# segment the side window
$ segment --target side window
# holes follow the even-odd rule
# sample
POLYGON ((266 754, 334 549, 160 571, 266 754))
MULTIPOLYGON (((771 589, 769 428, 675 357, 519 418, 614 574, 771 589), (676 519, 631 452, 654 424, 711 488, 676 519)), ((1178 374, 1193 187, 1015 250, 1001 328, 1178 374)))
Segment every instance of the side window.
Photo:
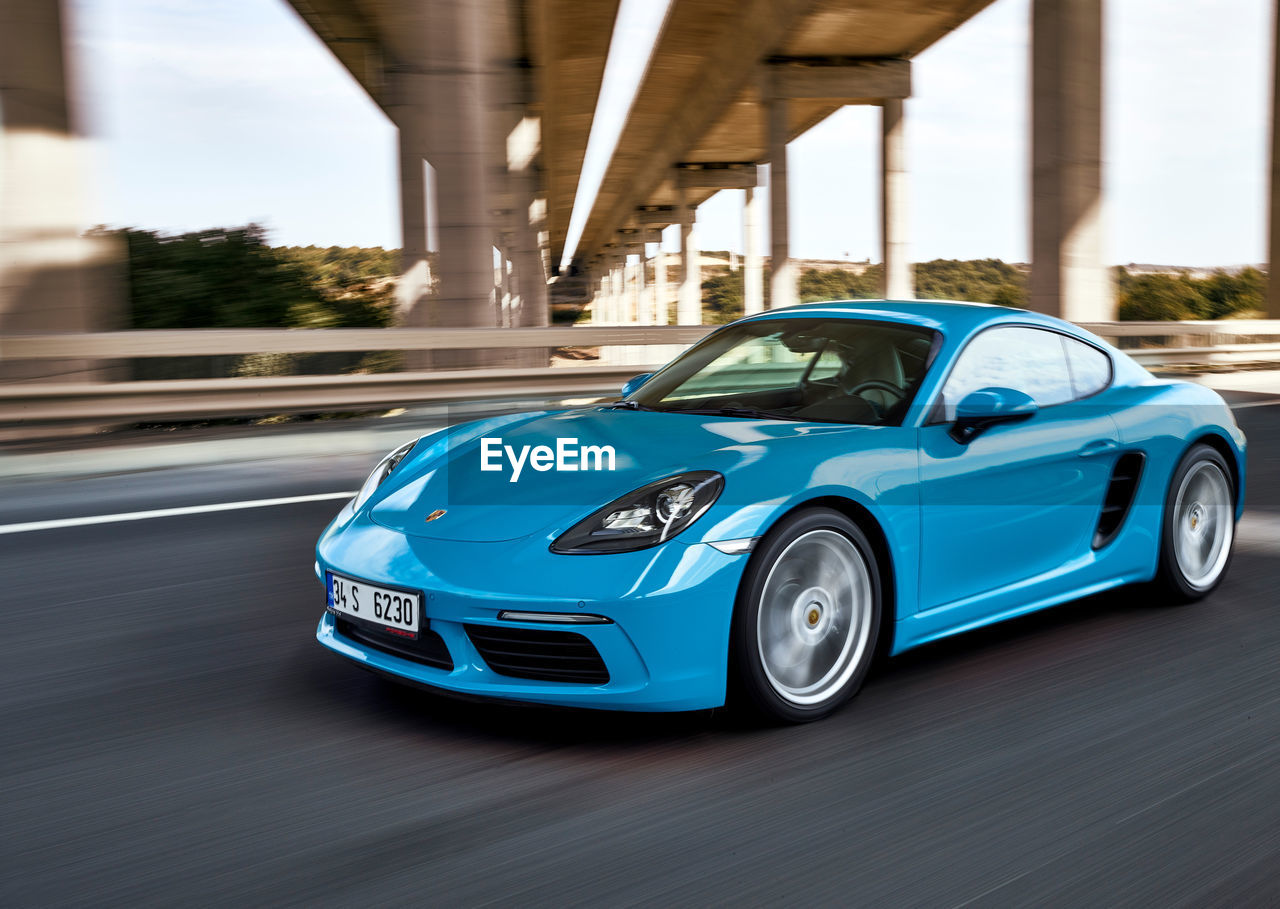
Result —
POLYGON ((1111 380, 1111 364, 1108 356, 1095 348, 1071 338, 1064 337, 1063 341, 1067 355, 1075 397, 1080 398, 1090 396, 1104 389, 1111 380))
POLYGON ((942 394, 943 421, 954 421, 957 403, 971 392, 989 387, 1006 387, 1026 393, 1042 407, 1063 403, 1075 397, 1061 334, 1040 329, 1013 326, 989 329, 976 336, 963 351, 944 386, 942 394))

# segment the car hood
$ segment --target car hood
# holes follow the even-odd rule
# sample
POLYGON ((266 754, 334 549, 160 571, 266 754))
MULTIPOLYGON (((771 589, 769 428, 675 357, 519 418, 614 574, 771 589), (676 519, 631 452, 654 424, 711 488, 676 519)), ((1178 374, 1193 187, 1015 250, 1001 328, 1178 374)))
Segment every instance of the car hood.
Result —
POLYGON ((538 532, 559 533, 587 515, 648 482, 688 470, 717 470, 729 478, 735 468, 760 459, 775 444, 805 436, 857 433, 867 427, 804 423, 600 408, 510 416, 460 426, 433 440, 425 440, 374 496, 369 516, 380 525, 411 535, 444 540, 481 542, 515 540, 538 532), (562 466, 581 465, 583 448, 602 448, 599 467, 607 467, 611 448, 613 469, 596 469, 595 457, 587 458, 589 469, 534 469, 530 455, 541 445, 555 453, 559 444, 567 453, 562 466), (489 470, 481 470, 486 438, 501 441, 487 443, 489 470), (510 458, 525 458, 518 476, 510 458))

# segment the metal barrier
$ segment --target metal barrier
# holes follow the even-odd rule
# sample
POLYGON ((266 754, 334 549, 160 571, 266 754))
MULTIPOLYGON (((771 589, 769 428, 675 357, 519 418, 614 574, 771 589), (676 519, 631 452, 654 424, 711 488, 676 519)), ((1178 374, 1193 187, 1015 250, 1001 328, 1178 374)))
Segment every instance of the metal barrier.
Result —
POLYGON ((710 331, 712 326, 584 326, 576 327, 485 329, 453 328, 321 329, 310 330, 262 329, 148 330, 106 332, 90 334, 36 334, 0 337, 0 360, 65 359, 113 359, 159 357, 237 355, 271 353, 310 353, 583 347, 638 345, 692 344, 710 331))
MULTIPOLYGON (((74 383, 12 384, 0 386, 0 425, 89 421, 185 419, 371 408, 401 404, 504 399, 595 397, 615 394, 626 379, 646 369, 644 365, 594 365, 528 369, 490 368, 360 375, 74 383)), ((242 330, 132 331, 89 334, 12 335, 0 338, 0 360, 95 359, 283 353, 690 345, 708 333, 714 326, 586 326, 508 329, 432 329, 416 328, 317 330, 254 329, 242 330)), ((1131 322, 1081 323, 1083 327, 1111 340, 1165 339, 1164 347, 1127 347, 1126 352, 1148 367, 1280 362, 1280 320, 1236 320, 1221 322, 1131 322), (1227 339, 1259 339, 1257 343, 1222 343, 1227 339)))

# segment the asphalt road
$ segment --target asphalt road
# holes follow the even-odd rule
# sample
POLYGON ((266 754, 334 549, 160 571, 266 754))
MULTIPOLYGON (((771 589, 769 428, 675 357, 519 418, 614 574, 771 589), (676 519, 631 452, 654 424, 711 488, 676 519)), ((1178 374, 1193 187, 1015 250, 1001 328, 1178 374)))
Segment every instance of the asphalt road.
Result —
MULTIPOLYGON (((713 714, 636 716, 482 705, 441 699, 381 682, 324 651, 312 638, 323 594, 311 571, 313 541, 337 504, 324 502, 0 536, 0 905, 91 904, 523 904, 1188 905, 1273 906, 1280 902, 1280 405, 1238 411, 1251 443, 1249 506, 1229 579, 1210 600, 1171 609, 1128 591, 1095 598, 908 653, 879 668, 856 700, 830 720, 805 727, 755 730, 713 714)), ((0 484, 0 522, 355 488, 365 460, 339 458, 0 484)))

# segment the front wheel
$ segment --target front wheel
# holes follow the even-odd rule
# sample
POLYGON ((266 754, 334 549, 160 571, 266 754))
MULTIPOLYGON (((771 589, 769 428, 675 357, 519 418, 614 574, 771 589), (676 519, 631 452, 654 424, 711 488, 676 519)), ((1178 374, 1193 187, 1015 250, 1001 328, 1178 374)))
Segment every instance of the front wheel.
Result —
POLYGON ((1235 496, 1230 472, 1221 454, 1208 445, 1196 444, 1184 455, 1173 475, 1166 499, 1161 538, 1161 548, 1157 584, 1180 603, 1199 599, 1215 588, 1225 575, 1231 556, 1235 527, 1235 496))
POLYGON ((774 721, 798 723, 818 719, 831 713, 858 690, 872 661, 880 618, 881 595, 877 560, 868 539, 853 521, 837 511, 816 507, 785 518, 761 540, 747 569, 735 608, 731 660, 735 692, 754 712, 774 721))

